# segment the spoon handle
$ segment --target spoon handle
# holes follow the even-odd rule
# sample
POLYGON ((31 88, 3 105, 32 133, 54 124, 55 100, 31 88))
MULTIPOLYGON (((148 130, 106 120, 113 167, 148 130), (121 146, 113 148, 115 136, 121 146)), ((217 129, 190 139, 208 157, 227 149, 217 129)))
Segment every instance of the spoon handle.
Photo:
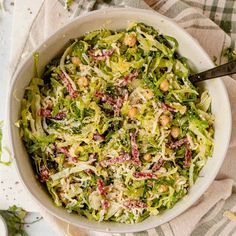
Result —
POLYGON ((227 63, 213 68, 206 71, 204 71, 200 73, 192 75, 189 77, 190 81, 194 83, 206 80, 215 78, 232 74, 236 73, 236 61, 232 61, 227 63))

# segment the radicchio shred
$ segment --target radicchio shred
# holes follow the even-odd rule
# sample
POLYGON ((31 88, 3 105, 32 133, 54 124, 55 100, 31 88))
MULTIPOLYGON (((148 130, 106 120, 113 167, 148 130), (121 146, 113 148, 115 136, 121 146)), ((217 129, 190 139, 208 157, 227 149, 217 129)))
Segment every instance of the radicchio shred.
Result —
POLYGON ((127 161, 131 159, 130 155, 129 154, 124 152, 125 153, 123 153, 117 157, 107 160, 104 160, 100 162, 100 164, 102 167, 106 167, 113 164, 126 162, 127 161))
POLYGON ((132 161, 134 165, 141 166, 141 161, 139 159, 139 153, 138 146, 136 141, 136 137, 137 133, 130 133, 131 141, 131 147, 132 161))
POLYGON ((42 183, 47 181, 49 178, 49 171, 45 166, 41 166, 43 167, 40 167, 40 174, 39 179, 41 183, 42 181, 42 183))
POLYGON ((62 71, 59 75, 59 77, 61 80, 63 84, 66 88, 69 94, 72 98, 76 98, 78 95, 78 91, 74 90, 74 89, 71 83, 62 71))
POLYGON ((106 194, 105 185, 102 179, 99 179, 97 182, 97 186, 98 190, 101 195, 105 195, 106 194))
POLYGON ((154 174, 149 172, 134 172, 133 175, 135 178, 152 178, 150 179, 155 178, 158 177, 154 174))
POLYGON ((38 113, 39 116, 51 119, 57 120, 61 120, 65 118, 66 117, 66 113, 64 111, 58 112, 56 116, 52 116, 52 111, 48 109, 40 109, 38 113))
POLYGON ((154 171, 157 171, 163 166, 164 162, 163 158, 159 158, 157 162, 153 165, 152 170, 152 171, 156 172, 154 171))
POLYGON ((188 139, 187 138, 183 138, 174 142, 171 142, 169 145, 170 148, 173 149, 181 146, 188 143, 188 139))
POLYGON ((128 208, 128 209, 137 208, 147 208, 147 204, 139 200, 133 199, 131 200, 127 200, 129 201, 124 202, 124 206, 128 208))
POLYGON ((67 157, 69 162, 71 162, 75 163, 79 160, 77 159, 79 158, 71 156, 68 150, 68 148, 64 147, 60 147, 62 148, 58 148, 58 151, 62 153, 67 157))
POLYGON ((106 103, 113 107, 114 109, 114 116, 118 116, 120 112, 120 110, 123 105, 124 99, 120 97, 119 97, 116 99, 115 99, 108 95, 103 92, 99 91, 96 91, 95 94, 95 96, 101 100, 101 101, 106 103))
POLYGON ((190 148, 189 144, 186 144, 185 156, 184 165, 185 167, 189 167, 191 163, 192 153, 191 149, 190 148))
POLYGON ((134 72, 129 74, 123 77, 121 77, 121 81, 119 85, 122 87, 128 86, 127 85, 128 83, 133 81, 134 79, 138 77, 139 74, 138 71, 136 71, 134 72))
POLYGON ((165 103, 161 103, 161 108, 166 111, 175 112, 177 111, 172 107, 169 105, 165 103))

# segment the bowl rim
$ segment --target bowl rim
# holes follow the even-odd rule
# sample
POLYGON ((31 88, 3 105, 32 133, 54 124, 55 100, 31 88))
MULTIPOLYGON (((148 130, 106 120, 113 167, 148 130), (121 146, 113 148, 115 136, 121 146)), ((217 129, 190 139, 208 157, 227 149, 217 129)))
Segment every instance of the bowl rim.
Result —
MULTIPOLYGON (((225 86, 222 80, 217 82, 219 82, 223 91, 225 95, 225 103, 229 112, 227 124, 228 124, 227 134, 227 138, 224 152, 220 161, 217 162, 217 172, 208 179, 207 183, 201 186, 204 191, 194 195, 189 201, 185 203, 185 206, 180 209, 163 221, 159 220, 160 223, 152 223, 145 227, 140 227, 136 230, 135 230, 137 223, 131 225, 130 229, 126 230, 125 231, 121 229, 111 230, 107 228, 95 227, 93 229, 99 232, 122 233, 131 233, 143 231, 151 229, 161 225, 173 219, 183 213, 189 208, 200 198, 213 182, 225 158, 228 148, 230 140, 232 127, 232 114, 228 94, 225 86)), ((183 34, 200 49, 201 53, 207 61, 207 63, 213 67, 215 66, 209 56, 202 47, 197 40, 192 37, 189 33, 182 28, 175 22, 171 19, 151 9, 142 9, 129 7, 125 8, 114 8, 112 7, 110 8, 101 9, 89 12, 81 16, 75 18, 67 23, 44 40, 34 51, 37 51, 44 46, 47 41, 64 32, 65 29, 71 24, 81 19, 89 17, 92 15, 95 17, 102 13, 103 15, 106 11, 113 12, 135 12, 136 14, 141 13, 148 13, 163 19, 177 28, 179 32, 183 34)), ((15 157, 14 165, 17 171, 18 176, 27 192, 29 193, 35 203, 44 209, 50 214, 55 217, 70 224, 89 230, 90 230, 89 226, 85 223, 78 220, 76 223, 71 221, 65 217, 57 214, 53 209, 49 209, 42 203, 40 199, 34 191, 32 191, 29 185, 25 183, 22 171, 19 167, 19 159, 15 157)), ((10 140, 10 147, 12 151, 14 158, 15 154, 15 144, 13 140, 13 132, 11 104, 13 98, 14 90, 18 75, 24 68, 26 64, 32 57, 32 55, 28 55, 28 56, 20 66, 16 70, 12 79, 10 83, 10 89, 8 90, 7 103, 7 121, 8 125, 7 128, 10 140)))
POLYGON ((0 232, 4 235, 2 236, 7 236, 8 234, 8 230, 6 221, 2 215, 0 215, 0 229, 4 231, 2 231, 0 232))

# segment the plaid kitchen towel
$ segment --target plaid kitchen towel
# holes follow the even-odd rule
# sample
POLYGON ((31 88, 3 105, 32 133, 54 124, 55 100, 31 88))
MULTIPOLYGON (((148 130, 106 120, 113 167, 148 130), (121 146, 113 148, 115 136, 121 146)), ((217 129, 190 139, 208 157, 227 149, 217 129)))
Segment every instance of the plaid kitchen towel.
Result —
MULTIPOLYGON (((225 48, 229 47, 234 48, 236 37, 236 1, 232 0, 150 0, 143 1, 139 0, 75 0, 71 6, 69 11, 65 9, 66 5, 64 0, 43 0, 39 1, 24 0, 15 2, 15 16, 13 30, 13 37, 11 58, 11 71, 13 75, 16 69, 27 54, 32 53, 33 49, 47 37, 75 16, 84 14, 86 12, 107 7, 128 7, 147 8, 152 9, 166 16, 171 18, 184 28, 196 39, 212 58, 217 58, 216 63, 220 64, 226 61, 223 55, 225 48), (29 4, 35 10, 27 23, 22 21, 21 17, 24 10, 30 12, 29 4), (22 31, 21 23, 25 25, 22 31)), ((226 159, 215 181, 208 190, 196 204, 181 215, 171 221, 156 228, 143 232, 132 234, 122 234, 122 236, 128 236, 132 235, 136 236, 157 235, 166 236, 209 235, 220 235, 225 236, 232 235, 236 235, 236 224, 235 220, 229 220, 235 218, 231 211, 236 212, 236 196, 232 191, 236 178, 236 174, 235 170, 236 164, 236 158, 234 158, 236 151, 236 83, 232 80, 226 80, 225 84, 228 90, 229 95, 232 108, 233 122, 233 128, 230 146, 226 159)), ((61 235, 106 235, 103 233, 85 232, 85 231, 63 222, 43 211, 42 215, 54 226, 61 235)))

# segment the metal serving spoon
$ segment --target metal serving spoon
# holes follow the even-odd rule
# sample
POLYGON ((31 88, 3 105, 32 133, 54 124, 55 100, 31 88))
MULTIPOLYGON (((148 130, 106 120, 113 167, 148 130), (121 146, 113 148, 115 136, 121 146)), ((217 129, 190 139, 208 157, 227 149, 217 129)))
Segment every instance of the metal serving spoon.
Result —
POLYGON ((213 68, 206 71, 201 72, 190 76, 189 78, 191 82, 195 83, 200 82, 206 80, 213 79, 219 77, 228 75, 236 73, 236 60, 235 60, 219 66, 213 68))

